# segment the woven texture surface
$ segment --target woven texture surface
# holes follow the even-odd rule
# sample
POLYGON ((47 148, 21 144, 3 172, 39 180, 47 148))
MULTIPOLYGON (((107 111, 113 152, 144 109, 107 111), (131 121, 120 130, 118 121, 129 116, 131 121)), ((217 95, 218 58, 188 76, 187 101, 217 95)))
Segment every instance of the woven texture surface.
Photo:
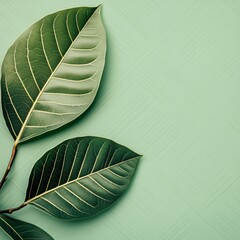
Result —
MULTIPOLYGON (((14 207, 23 201, 30 172, 33 165, 46 151, 68 138, 87 135, 99 136, 112 139, 144 155, 129 191, 109 210, 95 218, 85 221, 66 222, 49 216, 29 206, 13 215, 18 218, 40 226, 58 240, 69 239, 141 240, 145 239, 158 240, 240 240, 240 27, 240 2, 236 0, 212 0, 208 1, 176 0, 151 0, 147 1, 127 0, 114 1, 38 0, 9 0, 0 2, 0 30, 1 34, 0 55, 1 62, 7 50, 15 39, 33 23, 48 14, 61 9, 87 5, 92 6, 103 4, 102 16, 107 30, 108 49, 106 67, 99 93, 93 106, 83 117, 63 129, 20 146, 18 155, 8 181, 1 192, 0 203, 1 208, 14 207)), ((4 121, 0 113, 0 151, 1 155, 0 174, 2 175, 7 164, 13 143, 4 121)), ((0 239, 4 239, 0 232, 0 239)))

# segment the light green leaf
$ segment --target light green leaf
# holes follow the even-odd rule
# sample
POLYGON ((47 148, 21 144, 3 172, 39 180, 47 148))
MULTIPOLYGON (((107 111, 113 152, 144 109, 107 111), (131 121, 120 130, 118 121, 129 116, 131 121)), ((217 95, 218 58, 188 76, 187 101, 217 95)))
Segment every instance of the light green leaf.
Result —
POLYGON ((127 189, 135 171, 141 156, 127 148, 112 141, 107 139, 96 137, 83 137, 69 140, 64 142, 47 152, 34 166, 30 176, 29 183, 26 195, 26 199, 24 205, 31 204, 50 214, 60 218, 87 218, 101 212, 112 205, 123 193, 127 189))
POLYGON ((44 231, 38 227, 32 224, 23 221, 17 220, 6 215, 1 214, 0 217, 0 228, 10 239, 17 240, 33 240, 37 239, 48 240, 52 240, 53 238, 48 234, 44 231))
POLYGON ((101 6, 97 8, 82 7, 64 10, 47 16, 43 18, 34 24, 15 41, 6 54, 2 67, 2 79, 1 83, 2 93, 2 104, 4 116, 8 127, 15 140, 15 146, 19 143, 60 127, 80 116, 92 103, 96 95, 100 82, 105 62, 106 42, 105 30, 100 15, 101 6))

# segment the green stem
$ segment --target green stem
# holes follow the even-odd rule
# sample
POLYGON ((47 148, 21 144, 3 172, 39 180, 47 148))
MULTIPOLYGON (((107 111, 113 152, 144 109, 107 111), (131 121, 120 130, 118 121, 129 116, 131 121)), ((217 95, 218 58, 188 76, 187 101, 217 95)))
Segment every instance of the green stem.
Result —
POLYGON ((10 214, 15 211, 19 210, 27 205, 25 202, 19 206, 15 208, 12 208, 4 210, 0 210, 0 214, 6 213, 10 214))
POLYGON ((11 167, 14 161, 17 151, 17 146, 14 144, 10 160, 9 161, 7 168, 4 174, 0 183, 0 189, 2 188, 7 179, 7 177, 11 169, 11 167))

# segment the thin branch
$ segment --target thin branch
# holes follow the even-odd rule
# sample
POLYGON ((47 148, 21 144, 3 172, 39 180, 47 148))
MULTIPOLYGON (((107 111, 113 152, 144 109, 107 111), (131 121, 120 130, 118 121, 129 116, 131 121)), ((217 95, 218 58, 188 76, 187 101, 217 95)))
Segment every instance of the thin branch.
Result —
POLYGON ((12 152, 11 157, 6 170, 4 174, 0 183, 0 189, 2 188, 4 184, 7 179, 8 173, 9 175, 10 170, 15 158, 17 151, 17 146, 14 144, 12 152))
POLYGON ((4 210, 0 210, 0 214, 6 213, 10 214, 15 211, 19 210, 27 205, 25 202, 19 206, 15 208, 12 208, 4 210))

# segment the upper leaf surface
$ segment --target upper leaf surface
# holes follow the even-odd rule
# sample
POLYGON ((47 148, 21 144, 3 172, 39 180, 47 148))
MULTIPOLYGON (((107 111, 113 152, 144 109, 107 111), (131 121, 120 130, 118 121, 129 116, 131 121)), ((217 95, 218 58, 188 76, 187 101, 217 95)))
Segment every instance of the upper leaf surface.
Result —
POLYGON ((110 140, 97 137, 82 137, 68 140, 57 146, 46 153, 35 165, 32 170, 26 195, 26 204, 31 204, 59 218, 84 218, 92 216, 102 211, 112 205, 121 195, 127 188, 135 171, 141 156, 127 148, 110 140))
POLYGON ((95 8, 81 7, 60 11, 45 17, 34 24, 15 41, 6 54, 2 67, 2 103, 4 115, 7 125, 17 144, 57 128, 73 120, 83 113, 91 104, 94 99, 98 89, 104 66, 106 47, 106 39, 104 27, 101 18, 100 13, 101 7, 95 8))
POLYGON ((36 226, 32 224, 23 221, 17 220, 4 214, 0 215, 0 227, 3 232, 11 239, 16 240, 34 240, 36 239, 53 240, 53 238, 43 230, 36 226))

